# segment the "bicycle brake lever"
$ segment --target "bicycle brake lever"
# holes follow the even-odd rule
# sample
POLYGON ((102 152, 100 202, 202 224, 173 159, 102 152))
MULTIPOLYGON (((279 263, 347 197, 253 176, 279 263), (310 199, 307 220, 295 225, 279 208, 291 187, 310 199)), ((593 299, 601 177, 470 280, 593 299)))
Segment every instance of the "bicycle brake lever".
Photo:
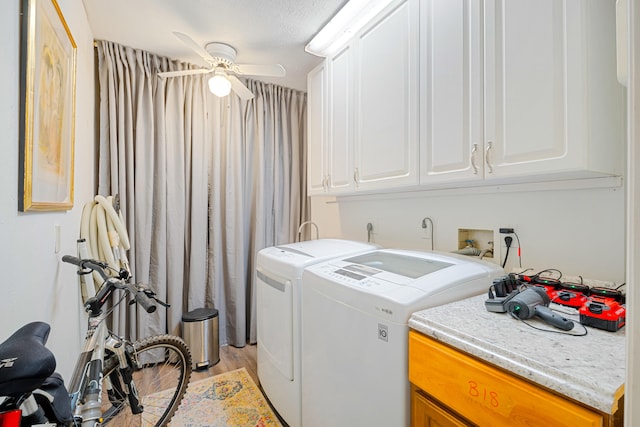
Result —
POLYGON ((152 297, 157 303, 165 307, 166 308, 170 308, 171 306, 171 305, 167 303, 162 301, 155 297, 152 297))
POLYGON ((87 259, 85 260, 81 260, 84 261, 82 262, 87 261, 96 265, 104 269, 106 269, 108 266, 109 265, 105 262, 99 260, 93 259, 87 259))
POLYGON ((161 305, 165 307, 165 308, 169 308, 170 306, 171 305, 165 302, 164 302, 157 298, 155 292, 149 289, 144 289, 144 293, 150 298, 151 298, 161 305))

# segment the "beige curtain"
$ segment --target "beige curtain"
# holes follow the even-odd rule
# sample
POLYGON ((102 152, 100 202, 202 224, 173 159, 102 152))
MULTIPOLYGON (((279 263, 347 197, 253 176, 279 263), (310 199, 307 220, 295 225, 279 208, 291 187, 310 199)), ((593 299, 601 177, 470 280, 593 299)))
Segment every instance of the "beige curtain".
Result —
POLYGON ((186 64, 102 40, 97 43, 100 92, 100 115, 99 194, 119 194, 132 245, 129 256, 135 281, 150 285, 160 298, 172 304, 168 310, 158 310, 152 315, 140 312, 133 306, 120 306, 114 314, 113 325, 115 330, 135 338, 160 333, 179 334, 182 313, 196 308, 211 307, 218 309, 221 343, 242 346, 256 340, 254 264, 257 251, 265 247, 295 241, 298 225, 309 217, 306 189, 306 95, 298 91, 250 80, 243 80, 256 97, 246 103, 234 95, 218 98, 208 92, 205 75, 163 79, 157 77, 157 72, 184 69, 186 64))

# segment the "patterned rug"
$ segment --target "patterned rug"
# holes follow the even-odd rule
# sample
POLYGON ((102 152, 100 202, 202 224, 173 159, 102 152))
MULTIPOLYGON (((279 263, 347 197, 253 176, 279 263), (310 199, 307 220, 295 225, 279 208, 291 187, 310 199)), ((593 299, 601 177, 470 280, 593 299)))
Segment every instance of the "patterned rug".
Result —
POLYGON ((245 367, 237 370, 228 372, 195 382, 189 384, 187 391, 178 411, 170 423, 170 427, 281 427, 280 423, 259 389, 247 372, 245 367))

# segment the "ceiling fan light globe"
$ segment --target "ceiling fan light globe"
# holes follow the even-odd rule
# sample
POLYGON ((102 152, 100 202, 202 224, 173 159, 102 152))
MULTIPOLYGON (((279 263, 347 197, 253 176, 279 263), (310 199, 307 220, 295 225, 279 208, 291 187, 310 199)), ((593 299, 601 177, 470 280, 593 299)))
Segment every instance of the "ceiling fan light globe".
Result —
POLYGON ((219 97, 223 97, 229 95, 231 88, 231 84, 225 76, 216 74, 208 80, 209 90, 215 95, 219 97))

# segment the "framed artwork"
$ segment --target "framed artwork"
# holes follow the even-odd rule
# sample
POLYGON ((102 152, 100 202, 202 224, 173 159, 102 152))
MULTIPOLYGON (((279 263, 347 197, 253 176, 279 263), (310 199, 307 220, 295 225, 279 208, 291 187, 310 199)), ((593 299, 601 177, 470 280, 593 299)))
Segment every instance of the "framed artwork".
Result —
POLYGON ((56 0, 22 0, 20 91, 20 154, 18 208, 22 212, 33 211, 70 210, 73 206, 75 104, 76 64, 76 53, 77 47, 56 0))

